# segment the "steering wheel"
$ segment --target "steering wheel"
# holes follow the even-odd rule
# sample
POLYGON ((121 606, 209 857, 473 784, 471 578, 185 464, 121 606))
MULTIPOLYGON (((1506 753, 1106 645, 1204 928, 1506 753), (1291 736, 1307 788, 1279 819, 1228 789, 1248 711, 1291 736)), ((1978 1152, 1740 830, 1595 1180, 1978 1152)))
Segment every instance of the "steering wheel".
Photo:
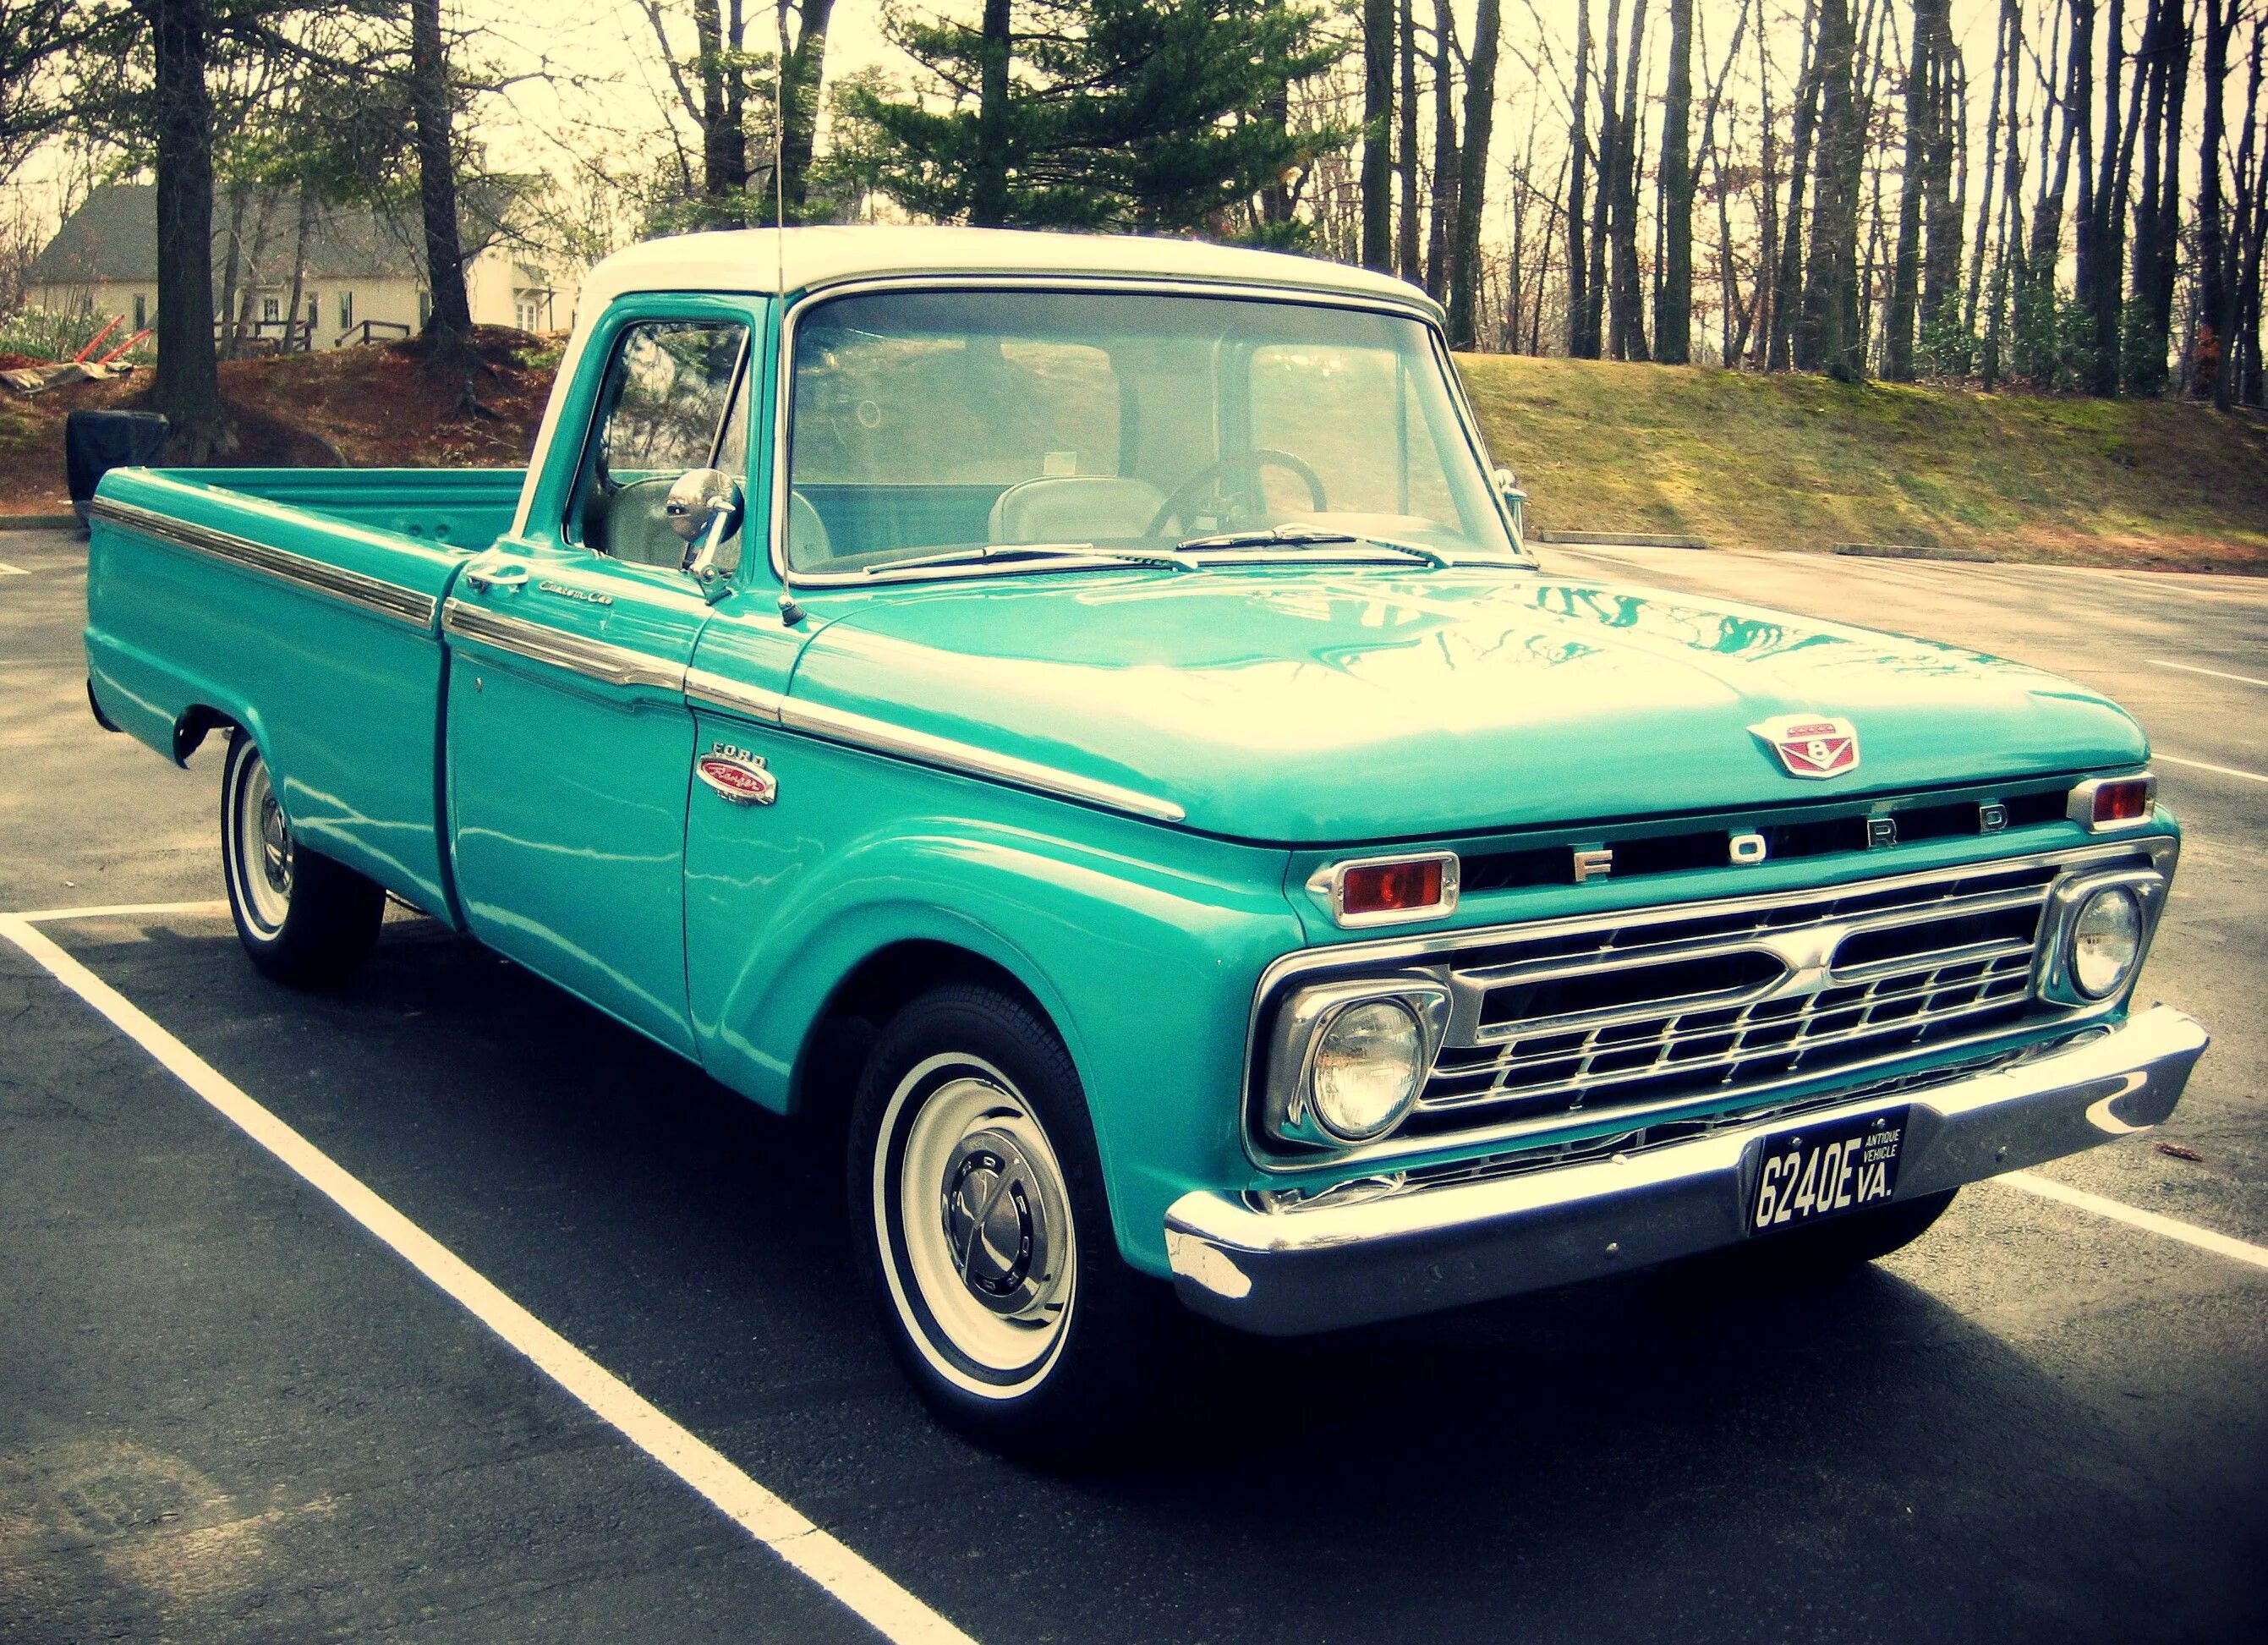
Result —
POLYGON ((1207 491, 1229 475, 1273 467, 1287 470, 1305 483, 1314 512, 1324 512, 1328 505, 1323 483, 1316 471, 1299 456, 1278 449, 1259 448, 1231 455, 1193 474, 1173 491, 1149 521, 1145 535, 1161 535, 1168 520, 1181 518, 1186 522, 1186 514, 1207 491))

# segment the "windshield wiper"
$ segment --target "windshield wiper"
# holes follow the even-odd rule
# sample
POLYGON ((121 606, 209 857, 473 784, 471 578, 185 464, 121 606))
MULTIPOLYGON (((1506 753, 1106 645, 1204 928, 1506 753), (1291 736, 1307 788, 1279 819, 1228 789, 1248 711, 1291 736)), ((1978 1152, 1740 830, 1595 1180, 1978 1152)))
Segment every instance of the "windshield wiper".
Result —
POLYGON ((1350 543, 1359 541, 1352 533, 1292 524, 1261 529, 1230 532, 1189 537, 1174 544, 1177 551, 1279 546, 1298 547, 1329 543, 1350 543))
POLYGON ((978 545, 874 564, 864 568, 869 577, 896 571, 1022 559, 1102 559, 1136 564, 1162 566, 1188 572, 1197 569, 1195 563, 1178 552, 1168 550, 1130 550, 1105 548, 1087 542, 1035 544, 994 544, 978 545))
POLYGON ((1435 550, 1409 542, 1293 523, 1261 530, 1225 533, 1187 539, 1175 545, 1182 550, 1285 546, 1298 548, 1329 544, 1362 544, 1411 556, 1436 570, 1452 565, 1450 557, 1435 550))

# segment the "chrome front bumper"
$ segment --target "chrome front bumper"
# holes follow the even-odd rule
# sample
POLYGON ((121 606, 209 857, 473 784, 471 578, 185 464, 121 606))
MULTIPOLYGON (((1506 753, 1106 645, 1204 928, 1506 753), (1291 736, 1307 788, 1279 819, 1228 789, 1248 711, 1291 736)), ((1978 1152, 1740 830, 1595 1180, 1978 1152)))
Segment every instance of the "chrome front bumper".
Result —
POLYGON ((2171 1112, 2208 1037, 2185 1014, 2161 1006, 2076 1044, 1937 1086, 1760 1121, 1635 1154, 1495 1178, 1410 1188, 1366 1199, 1268 1211, 1243 1195, 1192 1191, 1167 1208, 1165 1240, 1179 1295, 1196 1312, 1263 1334, 1292 1335, 1387 1319, 1587 1280, 1735 1243, 1745 1236, 1744 1214, 1766 1136, 1900 1104, 1911 1109, 1896 1198, 1908 1199, 2058 1157, 2159 1124, 2171 1112))

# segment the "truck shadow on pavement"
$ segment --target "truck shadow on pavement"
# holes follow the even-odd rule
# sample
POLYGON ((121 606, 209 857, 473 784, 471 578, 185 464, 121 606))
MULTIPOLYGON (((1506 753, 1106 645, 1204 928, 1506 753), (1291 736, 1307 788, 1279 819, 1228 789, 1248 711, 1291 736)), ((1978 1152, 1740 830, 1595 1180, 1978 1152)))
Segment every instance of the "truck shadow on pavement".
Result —
MULTIPOLYGON (((1916 1283, 1880 1267, 1822 1290, 1748 1290, 1689 1266, 1322 1339, 1270 1343, 1189 1325, 1167 1423, 1136 1460, 1088 1477, 1043 1477, 984 1455, 932 1425, 895 1373, 860 1287, 845 1228, 840 1157, 527 973, 423 921, 394 921, 365 979, 336 996, 293 994, 255 976, 217 921, 127 933, 108 926, 53 928, 86 963, 254 1095, 554 1327, 980 1638, 1558 1636, 2162 1636, 2227 1632, 2262 1604, 2233 1576, 2264 1541, 2256 1494, 2228 1496, 2216 1518, 2198 1501, 2237 1468, 2206 1435, 2170 1457, 1916 1283)), ((2060 1283, 2052 1237, 2000 1258, 2014 1287, 2060 1283)), ((1923 1273, 1964 1234, 1958 1208, 1905 1265, 1923 1273)))

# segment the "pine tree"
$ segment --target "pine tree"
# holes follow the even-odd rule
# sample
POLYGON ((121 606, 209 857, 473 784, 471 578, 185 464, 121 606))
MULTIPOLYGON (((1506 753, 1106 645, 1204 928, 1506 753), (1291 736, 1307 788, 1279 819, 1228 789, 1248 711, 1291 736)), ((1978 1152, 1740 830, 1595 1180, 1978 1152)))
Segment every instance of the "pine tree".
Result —
POLYGON ((1269 111, 1282 107, 1288 88, 1331 67, 1339 49, 1321 37, 1319 12, 1285 0, 990 0, 977 26, 943 15, 894 11, 885 20, 891 40, 925 70, 935 99, 896 98, 870 85, 847 87, 843 107, 858 133, 845 166, 859 183, 924 218, 1020 225, 1170 232, 1217 228, 1227 210, 1276 184, 1324 147, 1345 147, 1357 134, 1350 130, 1292 131, 1269 111))

